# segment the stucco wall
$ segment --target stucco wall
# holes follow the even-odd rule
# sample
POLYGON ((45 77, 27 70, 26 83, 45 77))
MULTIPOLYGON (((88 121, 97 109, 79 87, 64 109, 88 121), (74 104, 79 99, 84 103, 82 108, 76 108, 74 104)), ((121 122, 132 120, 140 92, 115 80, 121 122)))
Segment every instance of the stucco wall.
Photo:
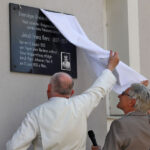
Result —
POLYGON ((150 49, 150 45, 149 47, 150 39, 150 18, 149 20, 150 16, 150 2, 149 0, 145 0, 143 1, 139 1, 139 29, 140 45, 140 53, 141 73, 147 77, 149 80, 150 78, 150 72, 149 65, 150 49))
MULTIPOLYGON (((118 52, 119 54, 120 60, 129 65, 129 51, 128 32, 128 18, 127 5, 127 1, 121 0, 106 0, 106 4, 107 24, 106 23, 107 31, 107 48, 118 52)), ((118 109, 117 110, 116 106, 118 102, 119 101, 116 93, 112 92, 111 93, 109 99, 110 99, 108 103, 111 105, 108 106, 108 115, 113 116, 123 113, 118 109)))
MULTIPOLYGON (((47 84, 49 81, 50 76, 40 75, 36 75, 10 72, 10 57, 9 24, 9 8, 8 6, 9 2, 18 3, 29 6, 62 12, 64 12, 75 15, 90 39, 103 47, 104 43, 103 28, 103 0, 95 0, 94 2, 90 0, 75 0, 77 1, 69 0, 65 0, 61 1, 57 0, 53 1, 53 0, 40 0, 32 1, 34 0, 27 1, 19 0, 1 0, 0 18, 0 34, 1 32, 0 41, 0 89, 0 150, 5 150, 5 144, 19 126, 21 122, 25 116, 25 113, 31 110, 35 107, 47 100, 46 94, 47 84)), ((78 64, 78 79, 75 80, 75 88, 76 94, 78 94, 90 86, 95 79, 95 77, 92 73, 92 71, 88 64, 85 56, 81 50, 78 50, 77 54, 78 64)), ((106 134, 106 130, 105 101, 102 101, 100 105, 93 113, 90 117, 88 121, 89 128, 93 129, 96 133, 98 143, 102 145, 106 134)), ((87 145, 87 150, 90 149, 91 144, 88 138, 87 145)))

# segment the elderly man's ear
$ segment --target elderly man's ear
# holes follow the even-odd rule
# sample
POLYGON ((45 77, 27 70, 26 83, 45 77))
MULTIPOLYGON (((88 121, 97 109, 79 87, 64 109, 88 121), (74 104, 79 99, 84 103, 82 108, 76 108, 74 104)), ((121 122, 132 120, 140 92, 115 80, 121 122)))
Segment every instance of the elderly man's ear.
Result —
POLYGON ((51 84, 48 84, 47 93, 47 97, 50 98, 51 88, 51 84))
POLYGON ((74 90, 72 88, 71 95, 71 97, 74 93, 74 90))
POLYGON ((134 107, 136 103, 136 99, 131 99, 133 100, 129 101, 129 105, 131 109, 132 108, 134 107))
POLYGON ((50 92, 51 90, 51 84, 49 82, 47 90, 48 91, 50 92))

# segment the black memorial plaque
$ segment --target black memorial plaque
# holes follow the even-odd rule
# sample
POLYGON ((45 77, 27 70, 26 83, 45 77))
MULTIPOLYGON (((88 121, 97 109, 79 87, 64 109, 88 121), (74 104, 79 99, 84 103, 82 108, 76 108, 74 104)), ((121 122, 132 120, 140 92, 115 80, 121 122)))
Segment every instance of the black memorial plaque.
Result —
POLYGON ((76 47, 69 42, 64 37, 56 28, 38 8, 29 7, 10 3, 9 7, 10 17, 10 70, 14 72, 20 72, 38 74, 52 75, 56 72, 63 71, 69 73, 72 77, 77 78, 77 68, 76 51, 76 47))

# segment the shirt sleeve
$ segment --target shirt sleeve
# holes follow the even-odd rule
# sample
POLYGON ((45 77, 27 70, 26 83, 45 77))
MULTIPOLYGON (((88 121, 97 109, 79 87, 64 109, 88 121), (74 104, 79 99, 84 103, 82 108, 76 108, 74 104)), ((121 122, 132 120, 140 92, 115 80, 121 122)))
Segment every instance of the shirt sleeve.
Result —
POLYGON ((106 69, 107 70, 104 70, 100 77, 96 80, 92 86, 82 94, 74 97, 72 98, 71 98, 73 103, 76 108, 77 109, 81 111, 83 111, 85 112, 87 117, 89 116, 91 112, 99 103, 101 99, 105 97, 105 96, 112 88, 116 81, 116 79, 115 77, 110 70, 106 69))
POLYGON ((32 113, 28 113, 22 123, 18 130, 14 134, 12 138, 6 145, 6 150, 27 150, 30 146, 33 140, 37 136, 38 130, 38 126, 36 122, 36 120, 32 113))

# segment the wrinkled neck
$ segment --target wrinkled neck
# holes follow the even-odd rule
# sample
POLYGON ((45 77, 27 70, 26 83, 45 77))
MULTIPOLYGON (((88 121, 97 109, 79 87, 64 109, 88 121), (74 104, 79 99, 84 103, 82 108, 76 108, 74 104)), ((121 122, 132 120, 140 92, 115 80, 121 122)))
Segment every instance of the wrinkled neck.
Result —
POLYGON ((124 114, 127 114, 131 112, 135 111, 135 108, 130 108, 126 110, 124 110, 124 114))

